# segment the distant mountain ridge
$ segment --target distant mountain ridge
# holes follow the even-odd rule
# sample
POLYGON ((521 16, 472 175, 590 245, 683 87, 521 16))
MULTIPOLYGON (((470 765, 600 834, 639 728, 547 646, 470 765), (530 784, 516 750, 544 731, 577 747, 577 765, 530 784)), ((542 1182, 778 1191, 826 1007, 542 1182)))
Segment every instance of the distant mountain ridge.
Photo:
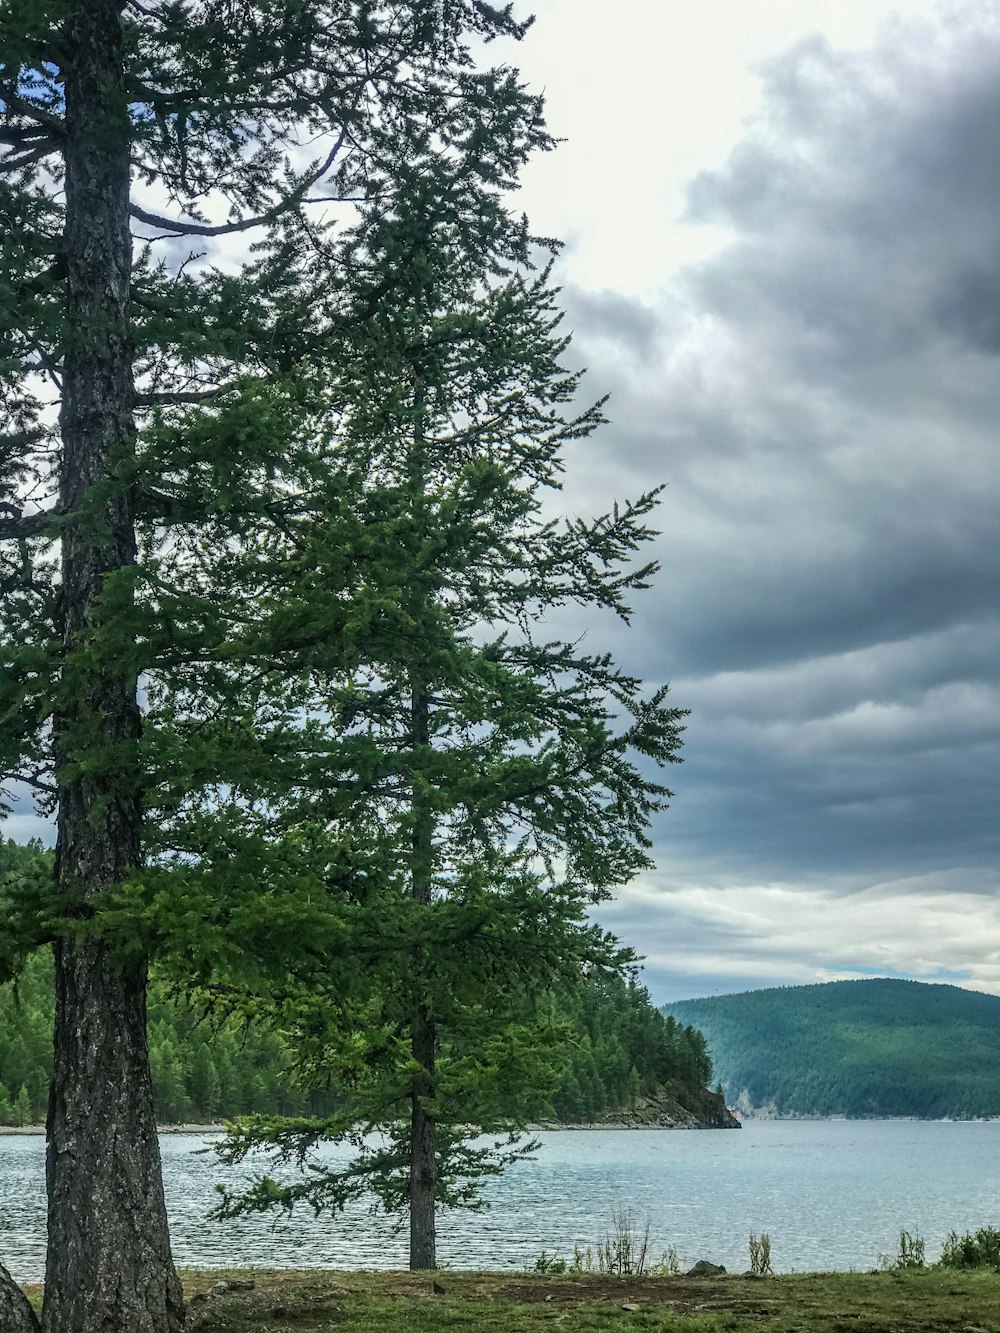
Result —
POLYGON ((745 1113, 786 1116, 989 1118, 1000 1116, 1000 997, 953 986, 886 978, 778 988, 671 1003, 662 1007, 663 1013, 700 1030, 707 1041, 714 1069, 729 1104, 745 1113))

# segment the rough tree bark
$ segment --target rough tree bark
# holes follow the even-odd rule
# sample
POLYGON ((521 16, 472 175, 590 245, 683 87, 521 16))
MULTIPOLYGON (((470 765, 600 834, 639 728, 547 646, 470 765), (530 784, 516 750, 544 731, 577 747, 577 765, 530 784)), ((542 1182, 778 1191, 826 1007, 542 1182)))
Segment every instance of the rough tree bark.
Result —
MULTIPOLYGON (((432 1016, 418 992, 411 1036, 411 1053, 418 1068, 411 1096, 410 1184, 409 1189, 410 1226, 410 1270, 436 1269, 436 1230, 435 1211, 437 1187, 437 1168, 434 1118, 426 1110, 425 1099, 433 1095, 437 1035, 432 1016)), ((412 895, 415 902, 427 906, 432 900, 432 859, 433 815, 416 791, 413 798, 413 852, 412 895)), ((414 679, 411 697, 411 735, 414 748, 427 746, 429 742, 429 711, 428 692, 422 681, 414 679)), ((419 993, 420 987, 420 969, 418 960, 413 976, 419 993)))
MULTIPOLYGON (((436 1224, 435 1220, 436 1164, 435 1121, 422 1104, 421 1089, 415 1088, 412 1097, 410 1184, 410 1269, 414 1271, 436 1269, 436 1224)), ((427 1018, 426 1011, 422 1011, 412 1035, 412 1054, 415 1062, 420 1064, 424 1082, 431 1083, 433 1079, 436 1038, 434 1026, 427 1018)))
POLYGON ((6 1268, 0 1263, 0 1333, 38 1333, 39 1325, 34 1311, 18 1285, 14 1282, 6 1268))
MULTIPOLYGON (((132 250, 129 226, 129 117, 123 70, 120 0, 74 0, 63 35, 65 90, 65 260, 67 267, 67 336, 63 378, 61 509, 73 515, 62 538, 62 598, 66 685, 54 729, 60 773, 56 869, 59 887, 79 903, 123 879, 139 864, 142 812, 136 745, 140 725, 135 664, 103 647, 88 649, 89 638, 111 614, 99 600, 110 576, 136 563, 132 496, 125 479, 133 445, 131 352, 127 312, 132 250), (85 755, 93 762, 81 770, 74 762, 85 755)), ((116 959, 102 943, 68 937, 57 943, 54 1063, 47 1131, 48 1247, 42 1325, 45 1333, 174 1333, 183 1327, 183 1304, 169 1246, 145 1032, 145 964, 116 959)))

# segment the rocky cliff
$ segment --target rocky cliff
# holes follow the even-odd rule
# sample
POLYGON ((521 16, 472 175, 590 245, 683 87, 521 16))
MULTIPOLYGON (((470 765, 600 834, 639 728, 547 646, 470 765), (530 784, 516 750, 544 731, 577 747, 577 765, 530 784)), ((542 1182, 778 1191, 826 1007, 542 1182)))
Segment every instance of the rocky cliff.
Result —
MULTIPOLYGON (((738 1129, 742 1127, 739 1119, 727 1108, 723 1094, 706 1090, 684 1088, 678 1091, 662 1088, 656 1094, 638 1097, 632 1106, 603 1113, 589 1127, 627 1128, 700 1129, 738 1129)), ((568 1128, 580 1128, 585 1126, 561 1124, 549 1127, 568 1128)))

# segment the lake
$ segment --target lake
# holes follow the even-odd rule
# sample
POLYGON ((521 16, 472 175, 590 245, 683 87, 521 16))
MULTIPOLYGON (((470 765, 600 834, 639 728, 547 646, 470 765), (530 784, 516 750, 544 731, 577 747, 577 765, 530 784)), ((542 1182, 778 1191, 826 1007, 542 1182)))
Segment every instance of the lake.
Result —
MULTIPOLYGON (((1000 1224, 1000 1124, 887 1121, 748 1122, 741 1131, 608 1130, 544 1132, 537 1159, 514 1167, 490 1186, 491 1210, 478 1214, 455 1212, 441 1218, 439 1253, 442 1264, 463 1269, 529 1268, 542 1250, 569 1256, 574 1243, 593 1244, 605 1233, 614 1207, 630 1206, 643 1224, 648 1216, 656 1252, 674 1244, 685 1266, 704 1257, 739 1272, 746 1268, 748 1231, 769 1232, 775 1271, 873 1268, 882 1254, 894 1253, 901 1227, 926 1238, 928 1258, 937 1258, 946 1232, 1000 1224)), ((181 1267, 264 1266, 400 1268, 406 1265, 407 1244, 386 1219, 362 1209, 332 1218, 303 1213, 222 1224, 207 1222, 217 1180, 238 1178, 247 1171, 222 1169, 210 1153, 201 1152, 212 1140, 196 1135, 166 1135, 161 1144, 175 1258, 181 1267)), ((0 1137, 0 1258, 20 1282, 41 1279, 44 1253, 43 1138, 16 1135, 0 1137)))

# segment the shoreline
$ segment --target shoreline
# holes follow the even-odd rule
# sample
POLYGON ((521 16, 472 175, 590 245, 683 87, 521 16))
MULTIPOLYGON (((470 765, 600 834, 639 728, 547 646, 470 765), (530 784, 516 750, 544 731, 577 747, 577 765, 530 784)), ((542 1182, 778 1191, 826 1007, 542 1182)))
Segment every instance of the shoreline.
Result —
MULTIPOLYGON (((181 1135, 185 1134, 196 1135, 221 1134, 225 1132, 224 1123, 219 1122, 210 1124, 200 1124, 156 1125, 158 1135, 181 1135)), ((21 1135, 41 1137, 45 1135, 46 1129, 45 1124, 37 1124, 19 1127, 9 1126, 0 1126, 0 1137, 21 1135)))
MULTIPOLYGON (((1000 1124, 1000 1116, 959 1118, 952 1117, 930 1118, 907 1116, 878 1116, 856 1117, 832 1116, 755 1116, 744 1114, 736 1117, 743 1122, 752 1121, 768 1123, 816 1123, 820 1122, 960 1124, 1000 1124)), ((568 1124, 546 1123, 527 1125, 524 1133, 555 1132, 584 1133, 598 1131, 630 1132, 651 1130, 661 1132, 695 1132, 718 1127, 695 1125, 574 1123, 568 1124)), ((193 1135, 204 1136, 225 1134, 225 1125, 220 1122, 206 1124, 193 1123, 157 1125, 157 1134, 164 1136, 193 1135)), ((41 1137, 46 1133, 45 1126, 40 1124, 20 1127, 0 1126, 0 1137, 26 1136, 41 1137)))

